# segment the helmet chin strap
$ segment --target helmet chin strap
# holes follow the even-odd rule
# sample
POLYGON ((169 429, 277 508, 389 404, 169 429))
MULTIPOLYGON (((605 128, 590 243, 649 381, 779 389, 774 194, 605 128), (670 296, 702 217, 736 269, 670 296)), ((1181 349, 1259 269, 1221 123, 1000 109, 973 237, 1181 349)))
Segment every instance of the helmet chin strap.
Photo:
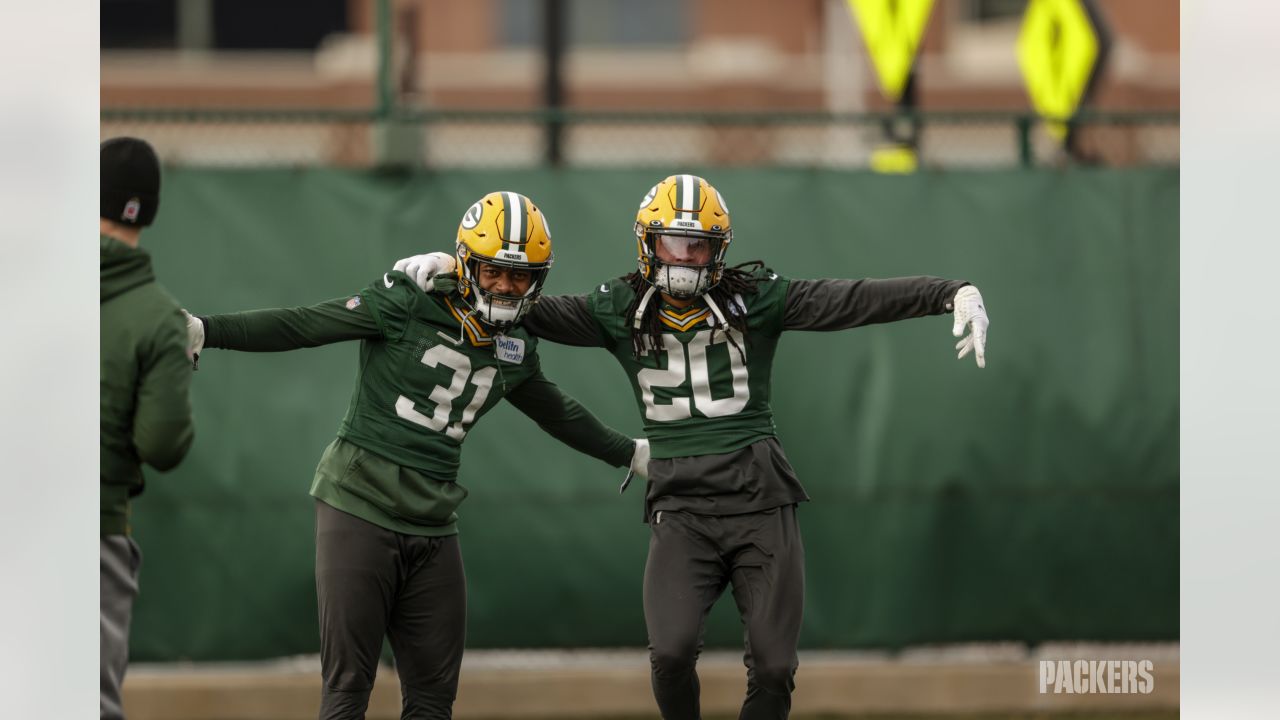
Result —
POLYGON ((459 334, 458 339, 453 343, 456 345, 462 345, 466 340, 465 328, 467 319, 477 312, 474 309, 468 308, 461 318, 459 325, 459 334))
MULTIPOLYGON (((639 330, 644 312, 648 304, 658 289, 655 285, 650 284, 638 304, 633 317, 633 329, 639 330)), ((728 329, 729 324, 722 310, 708 291, 696 296, 703 298, 721 326, 728 329)))
POLYGON ((702 295, 709 307, 719 323, 724 328, 727 333, 729 329, 729 325, 722 311, 709 292, 702 295))
POLYGON ((633 329, 639 330, 641 325, 642 317, 646 308, 652 297, 657 291, 656 285, 650 284, 637 307, 633 320, 633 329))

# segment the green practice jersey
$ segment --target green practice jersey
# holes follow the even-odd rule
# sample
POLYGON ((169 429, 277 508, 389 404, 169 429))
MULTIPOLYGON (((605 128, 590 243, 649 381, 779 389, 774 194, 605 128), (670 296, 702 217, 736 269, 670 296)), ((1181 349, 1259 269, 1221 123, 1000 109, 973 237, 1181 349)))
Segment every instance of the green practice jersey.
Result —
POLYGON ((378 325, 380 341, 362 343, 356 387, 338 435, 401 466, 414 468, 440 480, 455 480, 459 466, 462 441, 473 423, 502 399, 509 390, 541 375, 535 340, 518 326, 506 336, 489 337, 474 319, 464 328, 462 320, 466 309, 458 309, 455 299, 433 297, 421 292, 411 281, 389 275, 361 291, 359 296, 378 325))
POLYGON ((602 347, 612 354, 627 375, 651 445, 652 458, 646 500, 647 513, 656 510, 681 510, 709 514, 732 514, 757 511, 808 499, 777 441, 770 402, 773 361, 781 333, 791 330, 829 331, 949 312, 952 298, 964 282, 924 276, 887 279, 847 279, 791 280, 766 269, 752 270, 756 290, 737 297, 721 312, 746 314, 746 334, 720 326, 703 297, 681 310, 654 296, 649 302, 658 303, 662 348, 636 356, 628 312, 636 293, 622 277, 600 285, 585 296, 542 297, 524 323, 535 336, 569 345, 602 347))
MULTIPOLYGON (((610 341, 607 347, 630 380, 654 459, 730 452, 776 434, 770 402, 772 364, 782 326, 788 280, 771 273, 761 277, 757 293, 737 299, 745 305, 749 339, 734 329, 715 328, 716 318, 701 301, 682 310, 662 302, 657 295, 650 301, 659 303, 663 348, 637 357, 633 351, 630 320, 625 311, 635 296, 631 288, 618 278, 600 286, 588 295, 587 307, 610 341)), ((720 308, 728 314, 732 308, 720 308)))
POLYGON ((456 482, 462 443, 473 424, 505 397, 562 442, 616 466, 628 465, 635 443, 605 426, 541 374, 535 339, 518 327, 504 335, 492 335, 459 306, 457 296, 425 295, 403 274, 392 271, 356 295, 305 308, 257 311, 204 318, 208 347, 269 351, 315 346, 343 340, 362 339, 355 387, 336 442, 324 453, 311 494, 337 508, 398 532, 432 535, 453 533, 457 506, 467 494, 456 482))

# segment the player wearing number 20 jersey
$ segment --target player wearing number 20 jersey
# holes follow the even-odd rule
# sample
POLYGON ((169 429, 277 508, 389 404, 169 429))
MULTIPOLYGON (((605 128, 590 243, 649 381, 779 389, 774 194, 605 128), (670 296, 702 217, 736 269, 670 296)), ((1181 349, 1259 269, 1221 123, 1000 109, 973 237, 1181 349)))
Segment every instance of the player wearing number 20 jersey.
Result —
POLYGON ((630 381, 652 450, 645 504, 651 539, 644 580, 644 605, 655 697, 665 720, 692 720, 700 716, 696 665, 705 615, 730 583, 746 630, 747 693, 740 716, 745 719, 784 718, 789 714, 803 601, 804 559, 795 506, 808 498, 776 438, 770 402, 772 365, 779 337, 788 330, 828 331, 950 312, 964 282, 924 276, 881 280, 790 280, 756 263, 727 269, 723 260, 733 235, 725 199, 703 178, 676 174, 656 185, 643 199, 635 223, 639 267, 635 273, 606 282, 584 296, 542 298, 525 323, 532 334, 554 342, 606 348, 621 365, 630 381))
POLYGON ((456 536, 456 509, 468 492, 456 483, 462 445, 470 428, 504 397, 560 441, 615 466, 627 466, 638 444, 607 427, 542 375, 535 339, 518 324, 537 299, 552 257, 545 219, 528 198, 511 192, 489 193, 466 212, 459 228, 457 258, 460 282, 451 294, 425 294, 404 273, 388 272, 357 294, 306 307, 202 317, 206 347, 253 351, 280 351, 360 339, 358 380, 337 436, 321 458, 310 492, 316 499, 316 578, 324 682, 320 718, 363 718, 366 710, 384 634, 391 642, 401 680, 405 717, 449 717, 456 690, 465 634, 465 581, 456 536))
POLYGON ((750 290, 727 295, 722 312, 743 327, 727 326, 705 300, 680 308, 657 296, 651 300, 661 330, 657 353, 647 350, 655 345, 648 335, 640 335, 641 353, 635 352, 634 311, 638 293, 633 279, 619 278, 602 284, 586 295, 542 297, 524 324, 530 333, 546 340, 573 345, 603 347, 613 355, 629 379, 651 448, 645 518, 663 510, 727 516, 765 510, 809 500, 776 438, 771 403, 771 376, 775 352, 782 332, 794 330, 829 331, 950 311, 950 299, 964 283, 923 276, 880 280, 792 280, 757 265, 747 270, 731 270, 731 276, 750 290))

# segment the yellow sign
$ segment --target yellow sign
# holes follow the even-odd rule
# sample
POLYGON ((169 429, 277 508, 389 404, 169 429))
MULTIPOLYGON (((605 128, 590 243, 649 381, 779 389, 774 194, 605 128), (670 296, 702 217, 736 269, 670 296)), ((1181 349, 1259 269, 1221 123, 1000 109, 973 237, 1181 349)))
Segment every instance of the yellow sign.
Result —
POLYGON ((933 0, 846 0, 855 18, 876 70, 882 92, 891 101, 896 102, 901 98, 933 5, 933 0))
POLYGON ((1017 43, 1018 60, 1033 107, 1042 116, 1051 121, 1046 125, 1051 134, 1061 140, 1067 134, 1065 122, 1074 114, 1084 95, 1095 68, 1099 52, 1098 34, 1080 0, 1030 0, 1024 15, 1017 43))
POLYGON ((873 151, 870 160, 870 164, 873 171, 884 174, 909 174, 915 172, 918 167, 918 157, 916 151, 907 145, 891 145, 877 148, 873 151))

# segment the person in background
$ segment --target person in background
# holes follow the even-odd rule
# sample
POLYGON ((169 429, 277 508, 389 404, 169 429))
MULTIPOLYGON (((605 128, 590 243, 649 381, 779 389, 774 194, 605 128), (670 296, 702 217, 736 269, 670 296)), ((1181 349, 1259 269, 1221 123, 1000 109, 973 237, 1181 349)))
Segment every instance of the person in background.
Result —
POLYGON ((160 200, 161 172, 157 155, 146 141, 122 136, 100 144, 100 505, 100 718, 123 719, 121 689, 128 662, 129 634, 133 604, 137 595, 141 551, 131 536, 130 501, 144 490, 143 464, 164 472, 177 466, 193 444, 194 430, 189 395, 193 358, 187 351, 187 328, 179 304, 156 281, 149 254, 139 246, 141 231, 155 220, 160 200))

